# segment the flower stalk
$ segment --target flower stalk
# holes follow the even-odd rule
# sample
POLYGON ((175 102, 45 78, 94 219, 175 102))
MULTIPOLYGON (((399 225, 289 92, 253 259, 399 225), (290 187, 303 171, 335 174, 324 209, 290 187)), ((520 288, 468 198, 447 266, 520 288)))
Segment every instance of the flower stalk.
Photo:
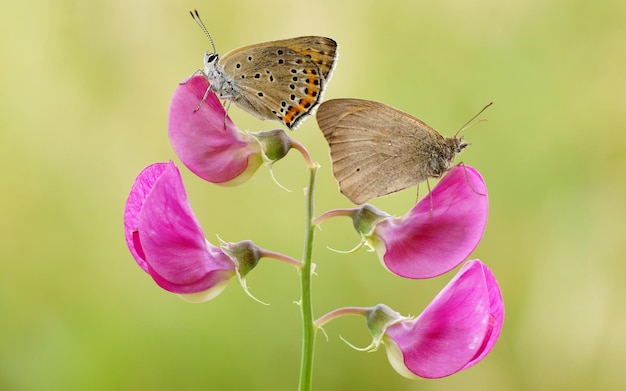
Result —
MULTIPOLYGON (((304 243, 301 274, 301 299, 300 303, 303 329, 301 360, 299 386, 299 391, 307 391, 311 390, 315 339, 315 333, 312 298, 312 254, 315 226, 313 221, 314 211, 314 195, 316 179, 319 165, 311 161, 310 156, 307 160, 309 175, 309 182, 305 192, 305 228, 304 243)), ((309 153, 303 149, 299 149, 306 157, 309 153)))

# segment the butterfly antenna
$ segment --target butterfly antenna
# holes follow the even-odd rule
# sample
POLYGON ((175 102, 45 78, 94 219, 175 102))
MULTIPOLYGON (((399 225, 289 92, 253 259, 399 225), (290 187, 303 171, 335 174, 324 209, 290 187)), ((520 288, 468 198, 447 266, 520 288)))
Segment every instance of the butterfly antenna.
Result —
POLYGON ((468 121, 454 134, 455 139, 458 135, 460 133, 464 130, 471 126, 473 121, 489 107, 494 103, 490 102, 468 121))
POLYGON ((196 22, 205 34, 209 40, 213 49, 213 53, 217 53, 216 48, 214 44, 214 42, 212 38, 200 17, 198 12, 195 8, 192 12, 191 10, 190 13, 195 22, 196 22))

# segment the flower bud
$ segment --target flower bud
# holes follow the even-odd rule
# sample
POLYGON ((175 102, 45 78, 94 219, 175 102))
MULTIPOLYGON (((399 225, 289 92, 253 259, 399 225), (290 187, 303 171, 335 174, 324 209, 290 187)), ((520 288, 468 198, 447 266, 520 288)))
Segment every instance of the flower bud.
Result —
POLYGON ((293 140, 281 129, 280 129, 251 133, 257 140, 260 143, 266 160, 270 162, 274 162, 279 160, 286 156, 288 152, 293 146, 292 142, 293 140))
POLYGON ((227 243, 222 247, 223 251, 227 254, 236 262, 239 273, 241 277, 246 276, 258 263, 262 256, 261 251, 252 241, 247 240, 237 243, 227 243))

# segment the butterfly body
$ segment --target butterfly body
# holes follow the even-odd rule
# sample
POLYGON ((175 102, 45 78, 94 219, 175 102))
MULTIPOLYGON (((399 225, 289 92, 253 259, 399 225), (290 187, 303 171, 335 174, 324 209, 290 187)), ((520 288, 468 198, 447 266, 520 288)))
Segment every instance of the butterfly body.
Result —
POLYGON ((204 58, 204 68, 202 72, 210 83, 212 89, 220 98, 230 100, 242 109, 260 119, 278 120, 291 129, 296 128, 312 111, 321 101, 323 91, 332 73, 336 56, 336 42, 329 38, 314 36, 306 36, 251 45, 231 51, 220 57, 217 53, 206 52, 204 58))
POLYGON ((453 137, 449 138, 444 137, 431 127, 415 117, 389 106, 377 102, 355 99, 334 99, 321 104, 317 114, 317 121, 329 145, 333 167, 333 174, 339 183, 340 191, 355 204, 361 204, 375 198, 399 191, 417 184, 429 178, 438 178, 450 169, 456 155, 468 145, 462 138, 453 137))

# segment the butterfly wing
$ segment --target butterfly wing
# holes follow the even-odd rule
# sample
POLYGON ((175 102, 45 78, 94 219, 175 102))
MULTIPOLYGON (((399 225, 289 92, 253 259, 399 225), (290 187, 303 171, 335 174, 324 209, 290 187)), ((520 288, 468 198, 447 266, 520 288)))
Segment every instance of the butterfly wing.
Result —
POLYGON ((322 93, 331 75, 336 56, 336 43, 331 39, 323 37, 307 36, 252 45, 237 49, 226 54, 220 60, 220 65, 231 80, 236 91, 233 99, 238 106, 261 119, 270 119, 282 121, 290 130, 296 128, 302 120, 306 118, 321 101, 322 93))
POLYGON ((425 180, 428 176, 425 166, 432 157, 433 146, 443 141, 443 137, 433 129, 418 119, 387 105, 372 101, 353 99, 335 99, 322 103, 317 113, 317 122, 329 145, 333 168, 333 173, 339 184, 341 192, 356 204, 361 204, 375 198, 405 189, 425 180))
POLYGON ((288 39, 275 42, 280 42, 297 53, 310 59, 317 64, 325 81, 329 80, 332 74, 337 56, 337 45, 335 41, 329 38, 316 36, 305 36, 296 38, 288 39))

